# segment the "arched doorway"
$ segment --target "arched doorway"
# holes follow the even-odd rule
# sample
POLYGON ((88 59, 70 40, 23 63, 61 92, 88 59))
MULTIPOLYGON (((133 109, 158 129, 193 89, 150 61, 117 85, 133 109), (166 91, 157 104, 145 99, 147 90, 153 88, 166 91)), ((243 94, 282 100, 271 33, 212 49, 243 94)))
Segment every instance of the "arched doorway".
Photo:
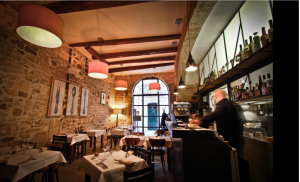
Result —
POLYGON ((150 78, 145 78, 138 81, 133 88, 132 97, 132 126, 135 126, 136 131, 143 132, 147 135, 148 131, 150 135, 154 135, 153 134, 155 130, 161 128, 161 123, 160 123, 163 110, 167 113, 169 113, 169 106, 170 100, 169 93, 169 89, 166 83, 158 78, 152 77, 150 78), (154 93, 149 91, 149 83, 160 83, 160 91, 154 93))

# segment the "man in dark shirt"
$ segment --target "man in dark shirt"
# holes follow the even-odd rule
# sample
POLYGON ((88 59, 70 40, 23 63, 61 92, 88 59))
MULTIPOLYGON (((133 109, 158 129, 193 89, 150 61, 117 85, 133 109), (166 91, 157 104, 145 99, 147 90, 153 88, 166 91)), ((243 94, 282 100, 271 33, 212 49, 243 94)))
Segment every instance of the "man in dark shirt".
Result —
POLYGON ((239 146, 239 142, 241 138, 242 134, 242 128, 241 121, 238 116, 238 114, 234 106, 225 96, 225 92, 221 89, 217 89, 214 93, 214 96, 217 103, 214 112, 211 113, 207 115, 202 118, 199 124, 201 127, 205 127, 212 126, 215 120, 216 122, 216 126, 218 134, 223 136, 224 140, 228 141, 229 145, 232 147, 236 148, 238 150, 239 146))

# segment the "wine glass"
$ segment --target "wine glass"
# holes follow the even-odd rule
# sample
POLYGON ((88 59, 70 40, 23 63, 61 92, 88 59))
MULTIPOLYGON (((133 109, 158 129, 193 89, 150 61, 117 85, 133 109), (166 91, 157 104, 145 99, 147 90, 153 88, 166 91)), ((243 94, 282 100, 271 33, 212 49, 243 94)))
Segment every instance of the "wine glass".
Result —
POLYGON ((31 140, 33 141, 28 143, 28 148, 31 149, 33 148, 34 144, 34 140, 31 140))
POLYGON ((108 150, 105 145, 103 148, 103 150, 106 155, 106 151, 108 150))
POLYGON ((25 148, 28 146, 28 140, 24 140, 22 143, 22 146, 20 147, 25 148))

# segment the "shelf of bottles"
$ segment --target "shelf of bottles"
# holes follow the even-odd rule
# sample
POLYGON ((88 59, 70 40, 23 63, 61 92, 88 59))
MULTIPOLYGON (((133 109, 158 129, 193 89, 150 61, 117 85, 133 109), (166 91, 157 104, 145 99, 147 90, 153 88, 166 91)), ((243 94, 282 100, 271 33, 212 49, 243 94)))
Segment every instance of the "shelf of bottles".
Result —
POLYGON ((199 91, 194 94, 198 95, 207 93, 215 88, 227 83, 228 79, 244 73, 241 73, 250 69, 249 68, 255 67, 258 65, 263 65, 265 60, 273 55, 273 22, 271 10, 272 8, 268 2, 246 1, 221 34, 202 61, 199 66, 200 84, 199 91), (264 28, 269 26, 268 31, 264 28))
POLYGON ((268 94, 266 95, 262 95, 248 98, 242 99, 235 101, 233 102, 239 104, 241 103, 244 103, 252 101, 259 101, 257 100, 261 101, 267 99, 273 98, 273 94, 268 94))

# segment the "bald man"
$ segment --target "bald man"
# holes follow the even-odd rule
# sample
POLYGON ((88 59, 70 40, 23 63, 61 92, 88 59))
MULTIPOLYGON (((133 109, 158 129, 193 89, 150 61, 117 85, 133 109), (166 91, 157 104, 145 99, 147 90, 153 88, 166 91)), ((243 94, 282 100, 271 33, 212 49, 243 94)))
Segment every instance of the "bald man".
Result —
POLYGON ((215 111, 203 117, 199 123, 200 127, 205 127, 212 126, 215 120, 218 134, 223 136, 224 140, 228 141, 228 142, 230 146, 236 148, 238 151, 240 138, 242 135, 242 127, 241 122, 239 119, 238 114, 234 106, 225 96, 225 92, 221 89, 217 89, 214 93, 214 95, 216 102, 216 106, 215 111))

